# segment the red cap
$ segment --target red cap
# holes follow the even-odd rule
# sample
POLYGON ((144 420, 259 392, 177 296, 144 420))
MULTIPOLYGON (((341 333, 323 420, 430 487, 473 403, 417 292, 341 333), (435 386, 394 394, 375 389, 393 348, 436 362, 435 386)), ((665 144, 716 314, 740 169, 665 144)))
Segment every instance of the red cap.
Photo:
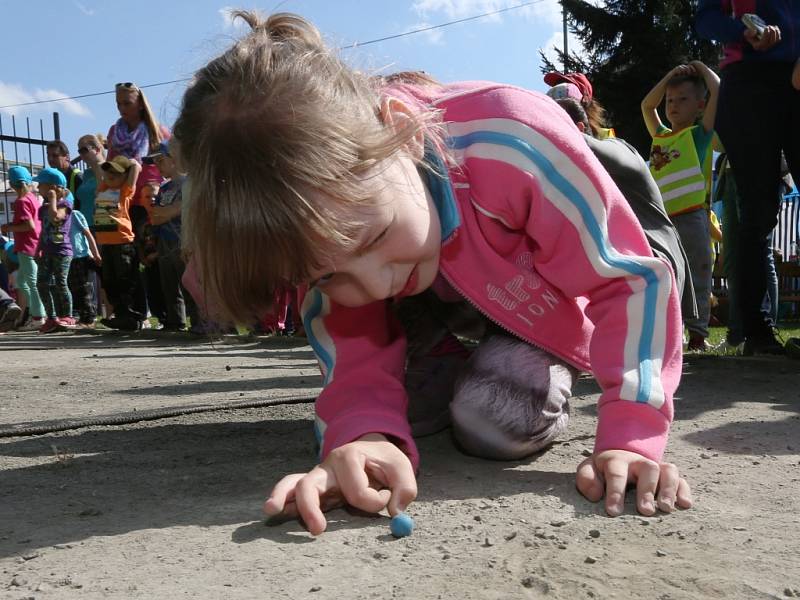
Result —
POLYGON ((551 87, 561 83, 571 83, 578 87, 583 96, 584 103, 588 103, 592 101, 593 95, 593 91, 592 86, 587 77, 581 73, 568 73, 550 72, 544 75, 544 82, 551 87))

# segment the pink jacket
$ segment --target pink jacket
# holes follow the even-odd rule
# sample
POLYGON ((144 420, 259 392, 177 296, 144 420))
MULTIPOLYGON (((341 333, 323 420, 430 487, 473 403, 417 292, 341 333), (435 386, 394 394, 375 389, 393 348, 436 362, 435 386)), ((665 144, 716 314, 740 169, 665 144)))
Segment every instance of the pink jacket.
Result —
MULTIPOLYGON (((634 214, 564 111, 545 95, 504 85, 473 83, 422 89, 400 86, 388 94, 441 110, 454 162, 443 179, 427 178, 442 221, 443 241, 439 271, 446 281, 490 319, 508 331, 582 369, 591 371, 602 387, 595 450, 620 449, 633 451, 657 461, 662 458, 673 413, 672 398, 681 374, 681 321, 674 279, 669 264, 653 256, 634 214)), ((316 427, 323 457, 335 448, 371 432, 383 433, 402 447, 417 467, 418 455, 406 417, 406 394, 404 388, 405 337, 386 300, 354 309, 338 305, 314 287, 305 296, 302 309, 304 325, 323 372, 325 386, 316 403, 316 427)))

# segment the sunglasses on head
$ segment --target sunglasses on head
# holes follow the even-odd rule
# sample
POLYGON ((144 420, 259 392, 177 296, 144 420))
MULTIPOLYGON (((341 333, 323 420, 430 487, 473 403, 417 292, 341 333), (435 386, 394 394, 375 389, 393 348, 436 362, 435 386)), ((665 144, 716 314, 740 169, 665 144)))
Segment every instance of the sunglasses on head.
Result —
POLYGON ((119 88, 130 89, 138 89, 138 88, 135 83, 131 82, 124 82, 122 83, 116 83, 115 85, 115 89, 121 89, 119 88))

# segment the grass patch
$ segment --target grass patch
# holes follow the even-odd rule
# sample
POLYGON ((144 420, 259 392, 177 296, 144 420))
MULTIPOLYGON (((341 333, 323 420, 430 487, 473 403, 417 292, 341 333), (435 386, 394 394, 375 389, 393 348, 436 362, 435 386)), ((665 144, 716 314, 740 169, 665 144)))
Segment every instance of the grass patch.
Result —
MULTIPOLYGON (((730 354, 721 349, 716 349, 721 345, 725 338, 727 331, 727 326, 717 326, 715 327, 709 327, 709 337, 706 339, 712 348, 703 354, 710 355, 724 356, 730 354)), ((778 332, 781 339, 786 340, 793 337, 800 338, 800 323, 793 322, 788 324, 781 324, 778 328, 778 332)))

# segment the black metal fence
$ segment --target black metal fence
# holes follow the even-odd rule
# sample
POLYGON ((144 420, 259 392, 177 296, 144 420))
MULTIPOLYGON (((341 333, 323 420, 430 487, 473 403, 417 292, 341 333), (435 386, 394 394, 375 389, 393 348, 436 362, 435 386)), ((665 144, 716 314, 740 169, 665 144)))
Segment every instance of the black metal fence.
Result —
POLYGON ((9 167, 15 165, 25 166, 34 174, 47 165, 46 154, 46 145, 47 141, 60 138, 60 126, 59 113, 54 112, 52 119, 52 135, 45 136, 44 119, 38 119, 38 125, 34 120, 32 132, 32 125, 30 117, 25 117, 24 124, 18 122, 15 116, 4 118, 0 113, 0 187, 0 199, 0 223, 11 221, 11 214, 10 209, 15 199, 15 194, 6 192, 7 174, 9 167))

